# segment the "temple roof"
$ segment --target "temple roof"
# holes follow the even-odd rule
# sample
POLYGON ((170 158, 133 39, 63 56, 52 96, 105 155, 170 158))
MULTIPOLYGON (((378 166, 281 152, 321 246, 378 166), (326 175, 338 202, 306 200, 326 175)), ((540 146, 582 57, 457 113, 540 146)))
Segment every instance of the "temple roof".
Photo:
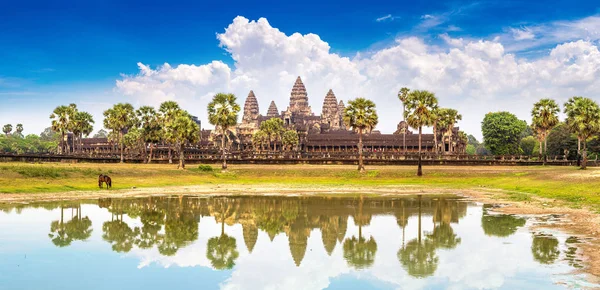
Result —
POLYGON ((299 75, 294 85, 293 86, 290 97, 290 104, 289 109, 293 112, 299 112, 303 114, 310 114, 310 108, 308 104, 308 98, 307 94, 306 89, 299 75))

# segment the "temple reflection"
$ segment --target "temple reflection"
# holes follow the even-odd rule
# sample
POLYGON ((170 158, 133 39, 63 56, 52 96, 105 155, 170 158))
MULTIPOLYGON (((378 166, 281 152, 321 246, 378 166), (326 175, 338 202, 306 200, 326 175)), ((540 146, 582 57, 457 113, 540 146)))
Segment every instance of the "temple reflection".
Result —
MULTIPOLYGON (((138 198, 98 199, 98 206, 110 213, 110 218, 102 223, 102 239, 110 244, 113 251, 125 254, 134 248, 145 249, 156 248, 161 255, 173 256, 181 249, 198 240, 200 219, 210 218, 220 225, 221 234, 208 238, 206 256, 214 269, 223 270, 233 268, 239 255, 238 247, 242 242, 227 234, 225 226, 241 225, 243 242, 250 255, 258 243, 270 243, 267 239, 259 241, 260 232, 264 232, 271 241, 280 234, 287 238, 291 259, 298 268, 304 259, 311 233, 316 230, 320 232, 323 249, 329 257, 339 247, 348 265, 357 269, 364 269, 373 266, 378 248, 376 239, 370 234, 364 234, 364 229, 370 227, 373 216, 392 216, 402 231, 402 245, 397 254, 399 263, 414 277, 427 277, 436 271, 438 259, 436 252, 440 249, 452 249, 462 242, 452 228, 467 213, 467 203, 453 197, 410 196, 401 198, 377 197, 360 195, 345 197, 311 197, 307 196, 281 197, 266 196, 262 197, 235 196, 205 197, 183 196, 167 196, 138 198), (415 220, 417 233, 411 233, 412 239, 405 243, 406 228, 415 220), (358 233, 348 236, 349 218, 358 229, 358 233), (422 228, 423 219, 430 219, 431 228, 422 228)), ((74 241, 84 241, 91 236, 91 220, 81 213, 81 203, 42 205, 47 208, 60 208, 60 218, 51 222, 49 235, 51 242, 60 247, 68 246, 74 241)))

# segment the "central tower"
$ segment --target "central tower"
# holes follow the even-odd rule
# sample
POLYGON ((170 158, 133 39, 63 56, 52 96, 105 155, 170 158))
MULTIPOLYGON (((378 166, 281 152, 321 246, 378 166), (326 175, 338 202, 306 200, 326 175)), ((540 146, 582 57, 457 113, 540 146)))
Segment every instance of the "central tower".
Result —
POLYGON ((290 112, 302 116, 311 116, 312 114, 311 108, 308 103, 308 98, 307 94, 306 89, 299 75, 294 83, 291 93, 290 100, 290 104, 288 110, 290 112))

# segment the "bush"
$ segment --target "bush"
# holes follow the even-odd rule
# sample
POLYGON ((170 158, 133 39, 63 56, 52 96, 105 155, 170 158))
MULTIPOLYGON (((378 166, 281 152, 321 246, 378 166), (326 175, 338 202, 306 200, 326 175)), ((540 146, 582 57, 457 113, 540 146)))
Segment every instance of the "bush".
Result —
POLYGON ((205 165, 203 164, 198 166, 198 170, 202 172, 212 172, 215 170, 209 165, 205 165))

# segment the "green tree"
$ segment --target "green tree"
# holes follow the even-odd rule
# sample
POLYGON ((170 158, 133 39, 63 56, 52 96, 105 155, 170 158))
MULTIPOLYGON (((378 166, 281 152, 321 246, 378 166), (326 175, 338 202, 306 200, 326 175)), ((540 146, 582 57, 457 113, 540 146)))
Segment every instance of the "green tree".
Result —
POLYGON ((22 123, 21 125, 20 123, 16 125, 16 130, 15 134, 13 134, 15 137, 22 138, 24 137, 23 132, 24 129, 22 123))
POLYGON ((466 148, 466 153, 469 155, 475 155, 476 153, 476 147, 474 145, 470 144, 468 144, 466 148))
POLYGON ((231 94, 217 93, 208 106, 208 115, 209 123, 215 126, 215 130, 221 130, 221 136, 222 162, 223 160, 222 170, 227 170, 225 141, 226 135, 229 129, 237 124, 238 114, 240 110, 240 106, 236 103, 236 99, 235 95, 231 94))
POLYGON ((60 147, 58 151, 61 155, 65 153, 65 146, 64 141, 66 133, 68 133, 70 124, 70 119, 72 116, 72 106, 66 106, 62 105, 55 108, 53 112, 50 116, 51 122, 51 127, 53 131, 59 133, 61 137, 60 140, 60 147))
POLYGON ((55 141, 53 142, 59 141, 59 137, 52 129, 52 127, 46 127, 42 133, 40 133, 40 139, 43 141, 55 141))
MULTIPOLYGON (((401 88, 398 94, 398 99, 402 102, 403 114, 402 112, 403 120, 406 120, 406 103, 408 99, 408 95, 411 89, 404 87, 402 88, 401 88)), ((403 130, 403 148, 405 154, 407 150, 406 143, 406 130, 407 129, 403 130)))
POLYGON ((282 138, 282 143, 285 149, 288 150, 294 150, 299 143, 299 138, 297 132, 294 130, 288 130, 283 133, 282 138))
MULTIPOLYGON (((175 118, 178 113, 181 109, 176 101, 166 101, 161 103, 159 109, 160 114, 159 118, 163 126, 163 136, 168 136, 166 135, 172 134, 168 130, 173 127, 168 126, 175 118)), ((169 163, 172 164, 172 145, 167 141, 168 149, 168 155, 169 163)))
POLYGON ((344 111, 343 116, 344 123, 353 130, 358 132, 359 141, 358 146, 359 159, 358 170, 365 173, 365 169, 363 159, 363 141, 362 143, 363 133, 370 133, 374 127, 378 124, 378 117, 375 108, 375 104, 370 100, 363 98, 357 98, 349 101, 344 111))
POLYGON ((79 205, 77 209, 77 214, 74 216, 72 216, 70 221, 66 223, 66 230, 68 234, 73 240, 77 240, 84 241, 90 238, 92 233, 92 223, 88 216, 82 217, 81 212, 81 205, 79 205))
POLYGON ((548 148, 548 154, 553 155, 565 155, 568 159, 573 159, 577 158, 577 137, 572 133, 567 125, 563 121, 551 130, 547 138, 548 148))
MULTIPOLYGON (((542 99, 535 104, 531 112, 532 118, 532 125, 539 133, 544 143, 544 164, 547 159, 547 137, 550 132, 559 122, 558 113, 561 111, 558 105, 553 99, 542 99)), ((540 150, 541 152, 541 145, 540 150)))
POLYGON ((13 126, 11 124, 7 124, 3 126, 3 131, 5 135, 6 136, 8 137, 11 133, 13 129, 13 126))
MULTIPOLYGON (((73 131, 73 141, 75 141, 76 137, 79 141, 79 148, 81 151, 82 145, 82 140, 83 136, 88 136, 92 133, 93 129, 94 120, 92 115, 87 112, 81 111, 75 111, 71 123, 72 123, 71 128, 72 133, 73 131)), ((75 152, 77 151, 75 146, 73 146, 75 152)))
POLYGON ((438 116, 440 121, 440 125, 443 131, 447 136, 448 144, 448 151, 451 152, 453 151, 450 141, 452 140, 453 132, 454 127, 458 121, 462 120, 462 115, 458 113, 455 109, 444 108, 438 110, 439 112, 438 116))
POLYGON ((108 138, 108 132, 103 129, 101 129, 92 137, 95 138, 108 138))
POLYGON ((418 152, 419 154, 417 176, 422 176, 422 128, 425 126, 431 126, 435 117, 433 113, 436 110, 438 103, 437 99, 433 93, 425 90, 415 90, 409 94, 406 105, 407 113, 406 111, 407 123, 414 128, 418 128, 419 134, 419 139, 418 152))
POLYGON ((154 145, 161 140, 161 134, 163 131, 160 121, 159 115, 153 107, 149 106, 143 106, 136 110, 136 114, 140 121, 141 125, 142 134, 142 138, 144 142, 144 154, 145 152, 146 143, 150 149, 148 159, 144 158, 144 162, 148 163, 152 161, 154 145))
POLYGON ((274 143, 282 138, 282 134, 285 132, 283 120, 279 118, 271 118, 271 119, 264 121, 260 124, 260 129, 267 137, 269 143, 269 147, 274 150, 276 149, 274 143))
POLYGON ((497 112, 486 114, 482 123, 482 131, 484 139, 485 147, 490 150, 493 155, 513 155, 519 153, 520 134, 526 129, 527 125, 525 121, 518 119, 515 115, 508 112, 497 112))
POLYGON ((190 115, 185 111, 180 111, 173 120, 173 121, 168 124, 168 128, 167 132, 169 132, 166 137, 172 144, 176 144, 178 146, 179 156, 179 163, 178 168, 185 169, 185 145, 198 142, 200 138, 200 129, 197 123, 193 121, 190 115))
POLYGON ((560 252, 558 248, 559 243, 557 239, 551 235, 535 235, 533 238, 531 249, 534 259, 541 264, 550 264, 554 263, 559 256, 560 252))
POLYGON ((135 127, 131 127, 128 131, 123 137, 123 143, 125 147, 127 147, 130 152, 130 153, 137 152, 139 153, 143 156, 145 152, 145 144, 143 139, 142 130, 142 129, 135 127))
POLYGON ((136 235, 134 231, 130 228, 128 224, 122 221, 122 216, 120 221, 119 219, 104 222, 102 228, 103 232, 102 239, 112 244, 112 250, 116 252, 122 252, 126 253, 130 251, 133 247, 136 235))
POLYGON ((583 147, 581 151, 581 155, 583 158, 581 165, 581 169, 586 169, 587 163, 587 143, 592 136, 600 131, 600 108, 596 102, 588 98, 580 97, 571 97, 565 105, 565 113, 567 116, 566 123, 572 132, 576 134, 579 140, 583 143, 583 147))
POLYGON ((117 135, 117 141, 120 147, 120 163, 124 162, 124 154, 123 156, 124 146, 123 137, 125 133, 137 123, 137 119, 132 105, 127 103, 118 103, 111 108, 103 112, 104 118, 104 127, 111 130, 113 134, 117 135))
POLYGON ((264 149, 264 145, 269 143, 268 138, 268 137, 264 131, 260 130, 259 130, 255 132, 252 137, 252 142, 253 146, 256 150, 260 151, 264 149))
POLYGON ((520 149, 522 150, 523 154, 530 156, 533 155, 534 149, 534 148, 536 145, 536 139, 532 136, 528 136, 526 137, 521 139, 520 144, 520 149))

